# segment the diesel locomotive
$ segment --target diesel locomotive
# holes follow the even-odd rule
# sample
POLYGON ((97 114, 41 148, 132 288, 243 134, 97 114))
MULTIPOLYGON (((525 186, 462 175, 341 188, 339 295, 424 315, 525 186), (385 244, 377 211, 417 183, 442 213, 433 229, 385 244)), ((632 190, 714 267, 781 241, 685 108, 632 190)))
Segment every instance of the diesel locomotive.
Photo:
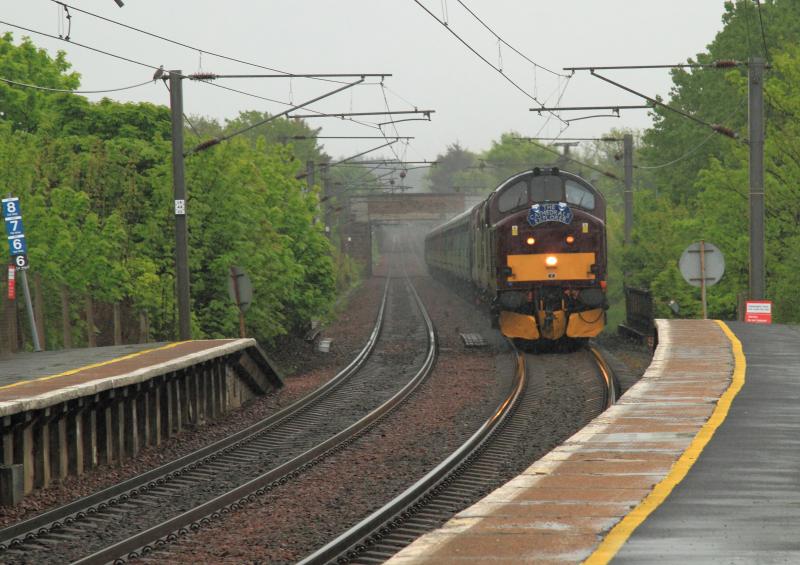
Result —
POLYGON ((607 305, 606 294, 607 256, 605 200, 600 192, 576 174, 553 168, 536 168, 514 175, 505 181, 484 200, 471 209, 432 230, 425 238, 425 259, 431 274, 452 277, 471 284, 490 305, 493 324, 507 336, 541 344, 563 342, 576 343, 598 335, 605 326, 607 305))

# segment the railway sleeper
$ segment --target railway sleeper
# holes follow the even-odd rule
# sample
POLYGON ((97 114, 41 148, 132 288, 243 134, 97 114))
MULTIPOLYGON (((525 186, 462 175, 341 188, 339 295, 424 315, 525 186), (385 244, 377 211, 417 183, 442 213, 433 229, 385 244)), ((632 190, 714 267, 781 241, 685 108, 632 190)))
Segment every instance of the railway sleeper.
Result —
POLYGON ((442 514, 438 512, 431 511, 427 507, 414 515, 415 520, 428 523, 434 526, 437 526, 442 523, 442 514))
MULTIPOLYGON (((352 565, 376 565, 381 564, 391 558, 393 554, 389 554, 382 557, 375 557, 377 558, 367 557, 361 558, 351 561, 352 565)), ((378 555, 383 555, 382 553, 378 555)))
POLYGON ((461 476, 458 481, 459 486, 463 485, 472 489, 482 489, 487 487, 490 483, 483 479, 478 478, 465 477, 461 476))
POLYGON ((428 532, 429 530, 421 525, 410 524, 408 523, 400 527, 398 531, 398 535, 415 538, 428 532))
POLYGON ((368 554, 360 557, 352 561, 352 564, 364 564, 383 563, 398 552, 395 550, 376 550, 376 546, 371 546, 369 550, 368 554))
POLYGON ((400 549, 406 546, 408 543, 407 537, 401 536, 393 532, 388 536, 381 539, 380 542, 370 548, 370 553, 390 553, 390 556, 395 554, 400 549))

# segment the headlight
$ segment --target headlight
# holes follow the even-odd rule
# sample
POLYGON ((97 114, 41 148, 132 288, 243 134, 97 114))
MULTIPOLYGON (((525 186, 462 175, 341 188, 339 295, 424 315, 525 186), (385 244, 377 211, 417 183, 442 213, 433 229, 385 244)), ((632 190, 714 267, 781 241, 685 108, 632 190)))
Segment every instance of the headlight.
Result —
POLYGON ((545 260, 545 262, 548 267, 552 267, 556 266, 558 261, 557 257, 553 256, 547 256, 545 260))

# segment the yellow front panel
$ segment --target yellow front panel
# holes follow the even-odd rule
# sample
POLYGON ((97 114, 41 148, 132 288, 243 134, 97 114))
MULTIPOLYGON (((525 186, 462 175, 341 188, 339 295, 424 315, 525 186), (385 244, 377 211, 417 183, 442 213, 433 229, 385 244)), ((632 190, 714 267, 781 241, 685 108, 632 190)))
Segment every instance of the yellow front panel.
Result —
POLYGON ((595 280, 595 275, 590 272, 591 265, 595 263, 595 253, 556 253, 554 254, 533 254, 507 255, 507 265, 512 269, 512 274, 508 277, 508 281, 515 282, 562 280, 595 280), (557 261, 556 265, 552 267, 546 265, 545 259, 551 256, 556 257, 557 261))
POLYGON ((589 311, 578 312, 570 314, 566 332, 567 337, 580 338, 586 338, 595 337, 601 333, 604 328, 605 322, 604 309, 594 309, 589 311))
POLYGON ((549 324, 546 321, 547 313, 543 311, 538 311, 538 320, 541 337, 553 340, 556 340, 560 338, 565 334, 566 326, 566 316, 564 310, 560 310, 552 312, 552 318, 549 324))
POLYGON ((520 338, 530 340, 535 340, 539 338, 539 332, 535 320, 532 316, 506 311, 501 311, 499 320, 502 334, 510 338, 520 338))

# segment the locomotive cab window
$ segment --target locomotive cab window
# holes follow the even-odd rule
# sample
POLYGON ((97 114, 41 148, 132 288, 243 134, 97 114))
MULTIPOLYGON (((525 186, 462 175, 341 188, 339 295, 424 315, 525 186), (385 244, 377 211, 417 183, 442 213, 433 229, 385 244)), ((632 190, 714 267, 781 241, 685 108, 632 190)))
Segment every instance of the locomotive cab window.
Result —
POLYGON ((526 206, 528 202, 528 184, 525 179, 514 184, 501 192, 498 198, 498 210, 502 213, 508 212, 520 207, 526 206))
POLYGON ((574 205, 587 210, 593 210, 595 206, 595 196, 589 189, 572 180, 566 180, 565 184, 566 202, 571 205, 574 205))
POLYGON ((563 189, 562 180, 559 176, 546 175, 532 177, 531 182, 531 202, 559 202, 564 200, 563 195, 563 189))

